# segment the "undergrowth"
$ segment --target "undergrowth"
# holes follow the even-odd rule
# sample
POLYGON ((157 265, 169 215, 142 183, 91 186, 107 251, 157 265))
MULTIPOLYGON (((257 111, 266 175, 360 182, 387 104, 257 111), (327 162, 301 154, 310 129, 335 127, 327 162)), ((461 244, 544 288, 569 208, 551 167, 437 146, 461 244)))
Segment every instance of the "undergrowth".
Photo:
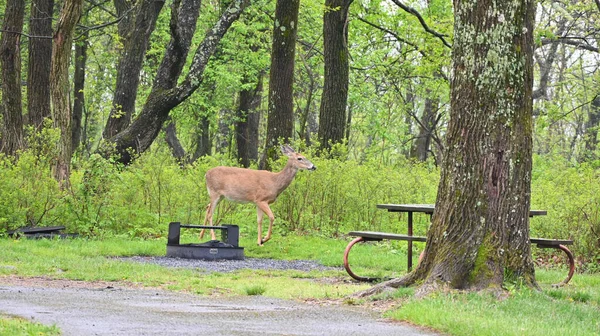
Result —
MULTIPOLYGON (((169 221, 201 225, 208 198, 203 177, 207 170, 218 165, 236 165, 231 159, 218 155, 202 158, 193 164, 181 167, 165 149, 154 149, 142 155, 131 166, 123 167, 97 155, 74 162, 70 190, 61 191, 51 175, 49 153, 44 147, 34 147, 21 153, 17 161, 0 156, 0 233, 25 226, 40 226, 63 225, 68 232, 90 237, 124 236, 148 238, 165 237, 169 221)), ((318 168, 315 172, 300 171, 293 182, 272 206, 276 218, 274 235, 300 234, 327 237, 339 237, 352 230, 367 230, 405 233, 406 215, 392 214, 376 208, 378 203, 434 203, 439 179, 439 170, 429 163, 415 163, 399 159, 394 165, 384 165, 367 157, 364 161, 317 158, 309 148, 305 154, 318 168)), ((548 210, 548 215, 531 219, 531 237, 574 239, 573 250, 579 261, 578 269, 593 272, 600 271, 600 179, 598 169, 590 165, 569 163, 557 157, 535 156, 532 178, 532 208, 548 210)), ((237 223, 244 232, 256 233, 256 210, 252 204, 238 205, 223 201, 218 208, 215 223, 237 223)), ((562 264, 564 256, 560 252, 534 249, 534 254, 546 264, 562 264)), ((416 214, 415 219, 415 235, 425 235, 429 224, 429 216, 416 214)), ((281 169, 285 163, 285 158, 275 163, 275 170, 281 169)))

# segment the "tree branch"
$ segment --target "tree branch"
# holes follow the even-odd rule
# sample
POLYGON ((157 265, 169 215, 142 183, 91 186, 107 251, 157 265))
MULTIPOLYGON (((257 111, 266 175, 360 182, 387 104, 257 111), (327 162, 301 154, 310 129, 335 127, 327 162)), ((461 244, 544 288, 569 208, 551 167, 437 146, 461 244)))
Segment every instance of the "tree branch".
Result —
POLYGON ((599 48, 595 47, 590 44, 584 39, 578 40, 574 38, 559 37, 554 39, 544 38, 540 41, 542 46, 548 45, 556 43, 561 43, 577 47, 577 48, 586 50, 598 53, 600 52, 599 48))
POLYGON ((446 35, 440 33, 430 28, 426 23, 424 19, 417 10, 404 4, 398 0, 392 0, 396 5, 408 13, 416 17, 419 21, 421 25, 425 30, 427 32, 431 34, 440 39, 445 46, 451 49, 453 47, 445 39, 446 35))

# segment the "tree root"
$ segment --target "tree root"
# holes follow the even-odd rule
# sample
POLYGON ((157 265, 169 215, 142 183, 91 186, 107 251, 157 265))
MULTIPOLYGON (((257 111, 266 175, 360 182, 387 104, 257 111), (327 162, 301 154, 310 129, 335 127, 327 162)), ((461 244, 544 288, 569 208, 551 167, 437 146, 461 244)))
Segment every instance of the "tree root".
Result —
POLYGON ((413 272, 401 278, 397 278, 383 282, 372 287, 368 289, 352 294, 351 297, 357 298, 361 298, 368 297, 374 295, 392 291, 397 288, 403 287, 407 287, 411 285, 415 282, 415 277, 413 272))

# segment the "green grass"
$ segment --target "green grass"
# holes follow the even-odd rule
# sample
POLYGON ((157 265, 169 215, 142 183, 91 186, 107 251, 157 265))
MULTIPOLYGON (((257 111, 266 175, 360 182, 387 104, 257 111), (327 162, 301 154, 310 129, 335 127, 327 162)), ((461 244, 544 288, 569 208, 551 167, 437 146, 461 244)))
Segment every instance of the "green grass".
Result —
POLYGON ((34 335, 39 336, 48 335, 48 336, 61 334, 59 328, 55 326, 48 326, 41 324, 37 323, 33 323, 21 318, 13 317, 8 316, 0 314, 0 336, 15 336, 34 335))
MULTIPOLYGON (((0 239, 0 283, 3 275, 36 276, 58 279, 68 279, 88 281, 114 281, 207 295, 259 295, 288 299, 338 299, 350 304, 363 304, 365 300, 347 299, 350 294, 371 286, 352 282, 343 270, 301 272, 289 271, 242 270, 231 273, 206 273, 195 270, 166 268, 157 265, 123 261, 114 257, 139 255, 146 256, 164 256, 166 248, 166 239, 147 240, 116 238, 101 240, 72 239, 68 240, 24 240, 0 239)), ((576 274, 567 287, 555 288, 550 285, 562 281, 567 273, 566 269, 536 269, 536 277, 543 291, 512 290, 507 299, 499 301, 488 294, 468 293, 438 293, 422 299, 414 298, 415 288, 402 288, 390 296, 374 298, 373 300, 393 300, 398 304, 395 309, 386 313, 391 318, 429 327, 454 335, 600 335, 600 274, 576 274)), ((256 246, 253 233, 241 237, 240 245, 245 247, 246 257, 284 259, 312 259, 329 266, 341 266, 343 251, 349 240, 341 240, 290 235, 277 236, 262 247, 256 246)), ((360 275, 401 276, 406 268, 405 244, 394 242, 361 244, 353 248, 350 258, 354 271, 360 275)), ((182 242, 198 240, 189 234, 182 237, 182 242)), ((0 326, 6 329, 6 318, 0 318, 0 326)))

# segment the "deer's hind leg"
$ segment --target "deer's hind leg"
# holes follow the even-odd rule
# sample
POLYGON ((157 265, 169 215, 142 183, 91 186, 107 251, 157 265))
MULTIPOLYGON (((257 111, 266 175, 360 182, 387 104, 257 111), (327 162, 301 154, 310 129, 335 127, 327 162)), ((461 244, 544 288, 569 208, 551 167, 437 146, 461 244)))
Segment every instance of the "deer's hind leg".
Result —
MULTIPOLYGON (((209 205, 208 203, 205 217, 204 224, 206 226, 208 225, 213 226, 213 214, 221 198, 220 196, 214 197, 211 194, 211 199, 209 205)), ((216 237, 215 233, 213 229, 211 229, 211 239, 215 241, 216 237)), ((205 229, 202 229, 200 233, 200 239, 202 239, 205 233, 205 229)))
POLYGON ((257 203, 256 202, 258 215, 259 216, 258 225, 258 245, 261 245, 270 240, 272 233, 272 229, 274 221, 274 216, 267 202, 261 202, 257 203), (264 239, 261 239, 262 231, 262 221, 263 213, 266 213, 270 221, 268 230, 266 235, 264 239))

